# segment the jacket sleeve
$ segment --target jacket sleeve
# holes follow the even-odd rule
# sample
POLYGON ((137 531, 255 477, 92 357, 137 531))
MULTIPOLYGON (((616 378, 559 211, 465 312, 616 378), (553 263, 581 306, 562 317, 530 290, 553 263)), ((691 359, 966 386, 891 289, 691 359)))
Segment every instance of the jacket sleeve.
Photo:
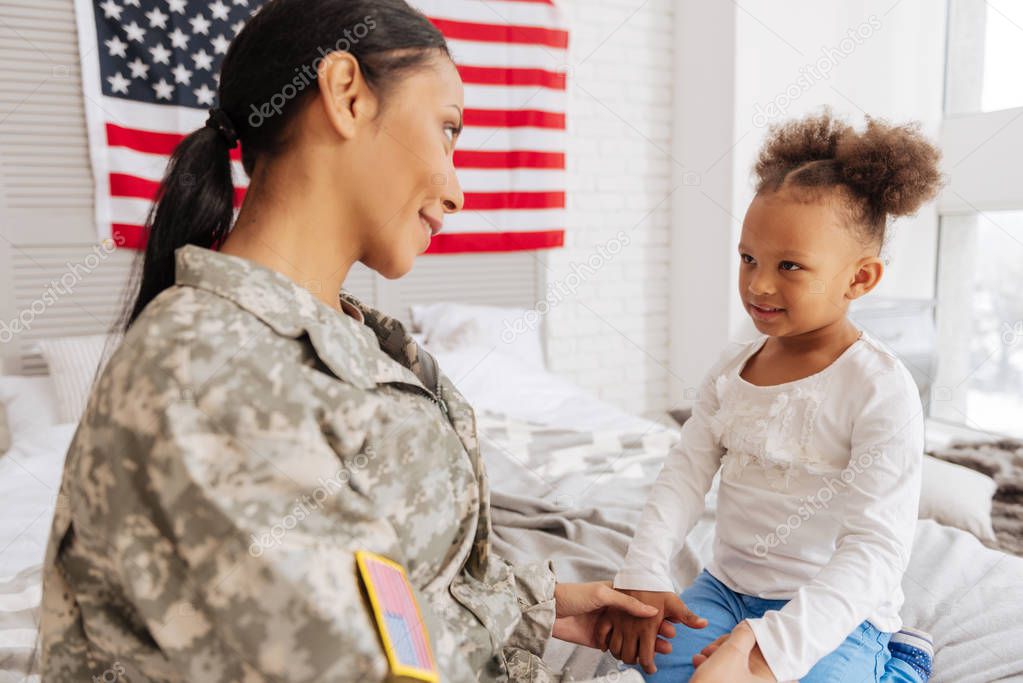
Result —
POLYGON ((515 585, 515 590, 521 612, 521 619, 505 646, 521 649, 542 657, 547 643, 551 636, 556 612, 555 607, 554 591, 556 580, 550 560, 538 563, 511 567, 515 585))
MULTIPOLYGON (((235 406, 229 418, 210 415, 193 399, 172 403, 159 418, 150 451, 126 472, 133 484, 117 488, 133 499, 117 503, 127 512, 113 550, 127 595, 162 652, 188 680, 377 681, 387 678, 388 666, 375 623, 357 573, 354 551, 369 550, 408 566, 394 528, 376 515, 368 497, 352 486, 350 475, 362 452, 339 453, 328 444, 315 420, 299 408, 294 415, 258 414, 246 406, 235 406)), ((417 602, 433 639, 442 627, 422 598, 417 602)))
POLYGON ((676 591, 669 568, 673 555, 697 521, 704 507, 705 497, 719 468, 723 451, 712 425, 713 416, 719 407, 715 384, 722 362, 703 381, 691 417, 683 424, 679 441, 667 455, 662 469, 653 486, 621 568, 614 579, 614 588, 655 591, 676 591))
POLYGON ((853 427, 851 460, 840 476, 846 487, 846 515, 831 558, 811 582, 780 610, 767 611, 762 618, 748 620, 765 659, 780 682, 802 678, 820 659, 835 649, 884 602, 900 594, 902 577, 908 565, 914 537, 921 482, 922 455, 924 446, 922 411, 915 383, 901 366, 872 381, 872 389, 853 427))

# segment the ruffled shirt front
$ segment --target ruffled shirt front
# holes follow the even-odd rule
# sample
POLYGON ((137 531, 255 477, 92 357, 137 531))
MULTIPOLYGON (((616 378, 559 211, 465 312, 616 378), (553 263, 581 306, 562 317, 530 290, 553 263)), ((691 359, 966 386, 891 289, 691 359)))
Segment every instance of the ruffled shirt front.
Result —
POLYGON ((799 679, 866 619, 884 632, 900 629, 901 579, 908 562, 917 518, 923 445, 922 410, 917 389, 907 370, 890 351, 864 333, 826 369, 800 380, 771 386, 752 385, 740 376, 741 369, 767 338, 725 352, 704 381, 692 414, 654 485, 623 567, 614 580, 617 588, 675 591, 669 562, 697 520, 716 472, 721 471, 714 550, 707 570, 734 591, 763 598, 790 600, 784 608, 750 621, 766 660, 779 680, 799 679))

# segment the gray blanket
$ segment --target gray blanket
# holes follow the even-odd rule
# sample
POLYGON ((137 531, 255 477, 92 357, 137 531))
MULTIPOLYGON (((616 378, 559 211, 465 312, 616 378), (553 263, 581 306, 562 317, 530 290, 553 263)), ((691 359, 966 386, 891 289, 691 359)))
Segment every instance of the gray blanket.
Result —
MULTIPOLYGON (((515 564, 535 562, 539 558, 552 559, 559 581, 569 582, 610 580, 622 561, 632 534, 632 527, 595 508, 566 509, 536 498, 494 492, 492 496, 493 518, 495 529, 494 547, 497 553, 515 564)), ((577 678, 603 676, 619 670, 618 662, 610 656, 593 649, 578 647, 552 640, 544 657, 549 663, 572 674, 577 678)), ((687 547, 675 557, 675 576, 695 578, 700 569, 699 560, 691 549, 687 547)))
MULTIPOLYGON (((668 449, 678 437, 672 432, 657 429, 645 434, 612 432, 578 432, 511 421, 497 415, 483 415, 480 419, 481 443, 492 487, 491 499, 495 531, 494 546, 497 553, 515 564, 535 563, 539 558, 551 559, 560 582, 610 580, 621 564, 643 504, 645 488, 652 482, 668 449)), ((600 676, 616 677, 620 664, 612 657, 602 652, 552 640, 545 655, 545 661, 579 679, 600 676)), ((703 568, 695 552, 687 545, 675 559, 674 574, 686 584, 703 568)))
POLYGON ((955 441, 947 447, 931 451, 932 456, 976 470, 993 478, 998 486, 992 502, 992 524, 997 540, 992 546, 1023 558, 1023 440, 1007 439, 987 441, 955 441))

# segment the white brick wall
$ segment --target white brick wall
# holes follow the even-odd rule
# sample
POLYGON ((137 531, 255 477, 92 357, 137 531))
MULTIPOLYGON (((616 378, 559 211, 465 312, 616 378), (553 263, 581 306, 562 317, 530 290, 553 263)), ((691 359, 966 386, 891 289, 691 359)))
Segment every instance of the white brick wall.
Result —
POLYGON ((560 292, 546 317, 548 359, 551 369, 633 413, 667 408, 669 239, 672 182, 671 139, 672 103, 672 2, 663 0, 561 0, 570 28, 568 181, 569 203, 566 248, 545 254, 549 292, 560 292))

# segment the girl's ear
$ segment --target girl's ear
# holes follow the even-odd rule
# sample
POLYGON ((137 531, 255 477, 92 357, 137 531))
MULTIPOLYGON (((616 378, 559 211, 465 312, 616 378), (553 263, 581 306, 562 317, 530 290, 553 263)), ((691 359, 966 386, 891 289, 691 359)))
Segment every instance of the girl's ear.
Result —
POLYGON ((884 265, 880 258, 873 256, 863 258, 858 261, 846 295, 846 299, 857 299, 874 289, 880 281, 884 273, 884 265))
POLYGON ((350 53, 342 51, 334 51, 323 57, 318 69, 317 80, 319 87, 319 100, 329 123, 339 135, 346 139, 351 139, 356 133, 358 120, 365 114, 372 116, 372 110, 375 106, 374 97, 363 77, 358 61, 350 53))

